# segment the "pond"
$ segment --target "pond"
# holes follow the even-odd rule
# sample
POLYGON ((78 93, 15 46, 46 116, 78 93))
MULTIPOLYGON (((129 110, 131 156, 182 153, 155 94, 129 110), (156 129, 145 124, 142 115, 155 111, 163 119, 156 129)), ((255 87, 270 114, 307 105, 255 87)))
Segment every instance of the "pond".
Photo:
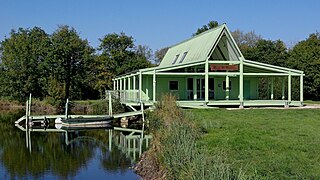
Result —
POLYGON ((112 128, 108 127, 96 129, 79 129, 67 130, 51 128, 46 129, 42 128, 27 128, 23 125, 15 127, 14 121, 23 115, 23 113, 11 112, 0 112, 0 134, 1 138, 0 143, 0 179, 139 179, 139 176, 135 174, 131 168, 143 151, 149 144, 149 138, 147 135, 143 140, 137 132, 132 132, 125 128, 112 128))

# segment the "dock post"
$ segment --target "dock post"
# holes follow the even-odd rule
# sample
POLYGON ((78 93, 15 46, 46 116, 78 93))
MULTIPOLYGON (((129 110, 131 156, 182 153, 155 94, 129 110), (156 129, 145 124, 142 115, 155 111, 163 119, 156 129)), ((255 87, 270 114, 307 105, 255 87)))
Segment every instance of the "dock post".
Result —
POLYGON ((65 119, 68 119, 68 105, 69 101, 68 98, 67 98, 65 106, 65 119))
POLYGON ((30 92, 29 98, 29 102, 28 115, 31 116, 31 104, 32 98, 32 94, 30 92))
POLYGON ((29 102, 27 99, 26 104, 26 114, 25 119, 26 133, 26 147, 29 148, 29 140, 28 137, 29 139, 28 133, 29 129, 28 122, 28 114, 29 110, 28 109, 29 102))
POLYGON ((108 107, 109 111, 109 115, 112 116, 113 112, 112 111, 112 100, 111 93, 109 90, 108 94, 109 98, 108 96, 109 102, 109 109, 108 107))
POLYGON ((142 154, 142 150, 144 135, 145 118, 144 117, 144 106, 142 101, 140 101, 141 106, 142 118, 143 122, 142 126, 142 130, 140 139, 139 148, 139 158, 142 154))
POLYGON ((145 122, 144 113, 144 105, 142 101, 140 101, 141 107, 142 116, 143 124, 145 122))
POLYGON ((26 103, 26 117, 25 121, 26 129, 28 127, 28 123, 29 119, 28 114, 29 116, 29 100, 27 100, 26 103))
POLYGON ((109 130, 109 152, 111 152, 112 146, 112 130, 109 129, 108 132, 109 130))

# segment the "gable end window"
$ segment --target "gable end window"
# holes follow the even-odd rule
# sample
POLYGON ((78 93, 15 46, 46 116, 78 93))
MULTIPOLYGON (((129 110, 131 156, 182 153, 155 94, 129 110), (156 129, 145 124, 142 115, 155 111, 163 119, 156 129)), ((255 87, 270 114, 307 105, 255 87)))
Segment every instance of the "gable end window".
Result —
POLYGON ((174 59, 172 63, 173 64, 175 64, 179 56, 179 54, 177 54, 174 59))
POLYGON ((186 52, 184 52, 179 62, 180 63, 182 63, 186 56, 188 52, 187 50, 186 52))
POLYGON ((179 86, 179 82, 177 81, 169 81, 169 90, 173 90, 171 91, 176 90, 180 89, 178 88, 179 86))

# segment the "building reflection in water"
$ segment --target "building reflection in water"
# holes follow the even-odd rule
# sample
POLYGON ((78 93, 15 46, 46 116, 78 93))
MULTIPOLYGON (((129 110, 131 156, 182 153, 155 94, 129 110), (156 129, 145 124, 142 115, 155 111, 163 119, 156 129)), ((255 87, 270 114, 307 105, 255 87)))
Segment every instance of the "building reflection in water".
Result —
POLYGON ((26 146, 31 153, 32 149, 32 142, 31 133, 60 133, 64 140, 64 142, 67 146, 79 141, 84 140, 90 141, 101 142, 102 146, 107 146, 108 151, 112 152, 116 148, 122 152, 125 157, 130 159, 132 163, 137 161, 137 159, 141 156, 142 152, 148 149, 152 136, 144 133, 144 125, 142 125, 142 129, 134 129, 117 127, 107 126, 92 127, 88 127, 66 128, 67 129, 59 128, 46 128, 48 129, 33 127, 27 127, 16 125, 20 130, 25 131, 26 142, 26 146), (94 131, 97 130, 104 130, 106 135, 103 139, 109 138, 107 141, 103 141, 93 134, 89 133, 79 133, 82 132, 87 132, 94 131))

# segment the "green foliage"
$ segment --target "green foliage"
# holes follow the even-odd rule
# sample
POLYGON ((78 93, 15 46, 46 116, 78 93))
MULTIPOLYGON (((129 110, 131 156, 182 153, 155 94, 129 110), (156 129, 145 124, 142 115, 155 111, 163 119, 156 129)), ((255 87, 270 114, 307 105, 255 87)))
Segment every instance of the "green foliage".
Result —
POLYGON ((304 80, 304 95, 306 99, 315 100, 319 100, 320 98, 320 33, 310 34, 309 38, 296 44, 290 52, 289 51, 290 56, 289 61, 288 63, 291 68, 295 68, 304 71, 305 75, 304 80))
POLYGON ((43 97, 46 93, 46 86, 48 74, 47 67, 48 69, 48 64, 46 62, 48 57, 48 53, 51 46, 50 37, 43 30, 37 27, 32 28, 34 29, 24 29, 20 28, 17 32, 11 30, 10 37, 1 42, 1 57, 2 61, 1 66, 1 96, 8 96, 18 100, 24 100, 28 95, 30 93, 34 94, 34 97, 43 97))
POLYGON ((219 24, 217 21, 210 21, 208 24, 204 25, 200 28, 197 29, 196 33, 193 34, 193 36, 200 34, 201 34, 201 33, 213 28, 217 27, 219 24))
POLYGON ((259 62, 271 64, 279 66, 285 66, 288 56, 287 49, 284 43, 280 40, 275 41, 267 40, 261 39, 263 40, 258 40, 256 44, 252 47, 247 49, 247 51, 244 51, 243 54, 246 59, 253 60, 259 62))
POLYGON ((71 28, 67 26, 60 26, 59 29, 54 32, 51 38, 52 42, 52 50, 50 55, 51 59, 50 60, 51 74, 58 82, 63 84, 64 88, 64 99, 68 98, 75 99, 82 99, 84 96, 84 92, 89 88, 86 88, 87 78, 90 74, 89 69, 90 65, 93 61, 93 57, 94 49, 90 47, 87 40, 82 40, 74 28, 71 28))
MULTIPOLYGON (((64 101, 67 97, 80 99, 97 97, 97 93, 94 92, 93 87, 91 70, 94 58, 94 49, 90 46, 86 40, 82 40, 74 29, 67 26, 60 26, 51 36, 45 33, 41 28, 35 27, 31 29, 25 29, 21 28, 17 31, 11 30, 10 37, 1 42, 0 50, 1 54, 0 71, 1 76, 0 79, 0 96, 25 101, 30 92, 35 98, 42 98, 55 99, 53 101, 64 101), (62 92, 60 88, 64 88, 62 92)), ((52 104, 57 104, 56 102, 52 104)))
POLYGON ((152 66, 148 58, 151 58, 151 52, 149 48, 145 46, 138 46, 136 49, 133 41, 133 37, 125 35, 125 33, 116 34, 115 32, 111 34, 107 34, 104 38, 100 39, 101 43, 99 47, 101 53, 97 59, 96 64, 97 71, 96 75, 98 83, 96 88, 103 92, 108 89, 112 89, 112 78, 118 75, 130 72, 136 70, 152 66))

